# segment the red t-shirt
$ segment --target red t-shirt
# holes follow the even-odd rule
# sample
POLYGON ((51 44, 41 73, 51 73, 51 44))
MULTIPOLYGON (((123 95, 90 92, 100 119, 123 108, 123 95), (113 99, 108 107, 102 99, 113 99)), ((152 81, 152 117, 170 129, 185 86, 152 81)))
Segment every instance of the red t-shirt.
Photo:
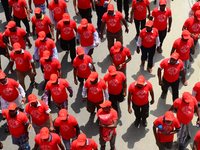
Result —
POLYGON ((197 101, 195 97, 193 97, 193 100, 188 104, 184 102, 183 102, 182 98, 178 98, 174 101, 173 106, 173 107, 177 108, 177 117, 180 123, 187 125, 188 125, 193 118, 194 112, 194 107, 197 106, 197 101))
POLYGON ((42 17, 44 18, 40 19, 36 19, 36 16, 34 16, 32 17, 31 22, 36 25, 36 31, 37 35, 40 31, 44 31, 46 34, 50 33, 50 29, 49 25, 51 22, 51 21, 48 16, 44 15, 42 17))
POLYGON ((196 2, 191 8, 192 11, 197 12, 195 11, 200 10, 200 2, 196 2))
POLYGON ((40 60, 43 56, 43 52, 46 50, 50 51, 51 56, 53 56, 53 50, 56 46, 53 40, 49 38, 46 38, 48 39, 44 42, 40 41, 42 40, 37 39, 35 42, 35 47, 38 47, 39 48, 39 52, 40 60))
POLYGON ((88 23, 88 25, 86 29, 84 28, 80 25, 77 30, 77 34, 78 32, 81 36, 80 35, 81 45, 82 47, 86 47, 91 46, 94 42, 94 40, 93 33, 97 31, 96 30, 92 24, 88 23))
POLYGON ((101 2, 97 3, 95 0, 95 4, 99 6, 103 6, 105 1, 109 2, 107 1, 109 0, 98 0, 101 2))
POLYGON ((2 32, 2 36, 3 35, 2 37, 1 35, 0 38, 0 46, 1 48, 5 48, 5 44, 6 45, 3 41, 3 36, 5 36, 3 34, 2 32))
POLYGON ((57 5, 56 3, 55 5, 54 1, 51 1, 49 4, 49 10, 52 11, 53 11, 54 20, 57 22, 63 19, 62 18, 62 17, 65 12, 65 8, 67 8, 67 5, 65 1, 61 0, 59 0, 57 5))
POLYGON ((60 133, 63 139, 69 140, 69 139, 73 138, 76 134, 76 130, 75 126, 79 124, 78 123, 75 117, 74 117, 70 115, 68 115, 68 120, 66 121, 59 120, 61 119, 59 117, 55 119, 54 125, 55 127, 59 127, 60 129, 60 133))
POLYGON ((131 7, 135 9, 134 14, 134 19, 138 20, 142 20, 146 19, 147 14, 146 13, 146 7, 149 6, 150 3, 149 0, 144 0, 140 2, 138 0, 138 2, 135 0, 133 0, 132 5, 131 7))
POLYGON ((33 3, 36 5, 44 4, 45 2, 45 0, 33 0, 33 3))
POLYGON ((27 115, 31 115, 32 122, 37 125, 39 126, 44 124, 49 118, 48 113, 47 113, 49 110, 48 106, 41 100, 38 100, 38 102, 41 106, 34 107, 30 105, 32 104, 28 103, 25 108, 25 112, 27 115))
POLYGON ((89 0, 78 0, 77 3, 78 1, 77 6, 78 8, 82 9, 86 9, 91 8, 91 1, 89 0))
POLYGON ((172 65, 170 63, 170 58, 166 58, 168 59, 165 59, 161 62, 159 67, 160 69, 164 69, 164 73, 163 78, 167 81, 171 83, 174 82, 179 79, 179 73, 183 68, 184 70, 184 65, 182 61, 182 60, 179 59, 176 64, 172 65))
POLYGON ((77 145, 77 139, 73 141, 71 145, 71 149, 69 150, 95 150, 99 147, 98 146, 94 140, 92 139, 87 139, 89 138, 86 139, 88 144, 87 144, 83 147, 77 145))
POLYGON ((19 83, 14 80, 15 79, 7 78, 7 84, 4 85, 0 83, 0 94, 2 98, 8 102, 12 102, 17 99, 17 98, 19 95, 19 93, 17 89, 15 88, 18 88, 19 84, 19 83))
POLYGON ((157 135, 159 142, 164 143, 168 142, 172 142, 174 138, 174 134, 170 135, 165 135, 159 133, 163 133, 164 131, 168 133, 172 132, 172 130, 173 132, 175 127, 176 129, 180 128, 180 124, 177 118, 174 117, 173 121, 171 125, 168 125, 163 122, 163 117, 165 116, 161 116, 159 117, 154 121, 154 124, 157 128, 159 124, 160 125, 162 125, 163 126, 163 130, 159 130, 158 128, 157 133, 157 135))
POLYGON ((112 17, 110 14, 109 16, 107 12, 105 13, 104 14, 102 18, 102 21, 106 23, 107 23, 107 30, 112 33, 116 33, 122 28, 120 20, 124 19, 123 18, 123 16, 121 12, 117 11, 115 11, 115 13, 112 17))
POLYGON ((35 137, 35 143, 36 143, 40 146, 41 150, 48 150, 46 149, 51 150, 59 150, 58 145, 59 144, 61 143, 61 138, 55 133, 49 133, 52 135, 50 136, 51 140, 49 141, 44 141, 40 138, 40 134, 37 134, 35 137))
POLYGON ((196 21, 194 18, 194 16, 193 16, 189 18, 185 21, 184 25, 190 33, 194 33, 195 34, 200 32, 200 21, 196 21))
POLYGON ((29 61, 33 61, 33 59, 29 51, 25 50, 22 51, 24 52, 20 54, 16 54, 14 50, 12 51, 11 51, 10 55, 10 59, 15 61, 16 65, 16 69, 23 72, 29 71, 31 68, 31 62, 29 61))
POLYGON ((84 84, 85 88, 89 89, 88 90, 88 92, 87 96, 88 100, 93 101, 91 102, 97 103, 103 100, 103 90, 106 90, 107 88, 107 86, 104 80, 99 78, 99 79, 98 83, 93 85, 91 83, 90 85, 90 80, 86 80, 85 85, 84 84))
POLYGON ((18 18, 20 19, 24 19, 28 16, 27 15, 25 8, 25 5, 27 5, 26 0, 17 0, 19 1, 13 0, 8 0, 8 4, 13 7, 13 15, 18 18))
POLYGON ((89 67, 89 63, 92 63, 92 58, 90 56, 86 55, 84 55, 84 59, 80 60, 78 56, 74 59, 73 63, 73 67, 77 67, 77 76, 83 78, 87 79, 91 73, 91 71, 89 67))
POLYGON ((10 32, 10 30, 8 29, 5 30, 5 36, 10 37, 11 43, 12 45, 17 42, 20 43, 21 47, 24 48, 25 48, 26 44, 25 46, 25 42, 24 38, 26 35, 27 34, 25 30, 19 27, 18 26, 16 32, 10 32))
POLYGON ((57 24, 57 29, 61 31, 61 38, 64 40, 68 41, 74 38, 75 36, 74 32, 74 28, 76 28, 76 22, 74 20, 70 19, 70 24, 66 25, 63 23, 63 20, 60 20, 57 24))
POLYGON ((148 32, 147 33, 146 28, 142 29, 139 35, 141 39, 142 37, 142 46, 147 47, 145 48, 149 48, 155 45, 156 43, 156 37, 158 37, 159 36, 158 31, 156 28, 153 28, 152 32, 148 32))
POLYGON ((162 31, 166 29, 167 27, 167 18, 171 17, 172 15, 170 8, 166 7, 165 10, 166 11, 161 12, 160 9, 160 7, 155 8, 152 12, 152 16, 154 17, 154 27, 158 29, 160 31, 162 31))
POLYGON ((149 81, 145 81, 146 83, 141 89, 136 86, 136 82, 131 83, 128 89, 128 90, 132 95, 132 100, 134 104, 142 106, 143 105, 147 104, 149 100, 148 101, 149 93, 152 89, 153 88, 151 83, 149 81))
POLYGON ((29 125, 28 124, 28 120, 29 121, 25 113, 18 111, 16 117, 12 118, 11 116, 10 118, 9 111, 8 109, 2 109, 1 112, 2 110, 2 115, 4 115, 6 117, 9 129, 10 132, 12 136, 16 138, 21 136, 22 135, 26 132, 25 129, 25 124, 29 125))
POLYGON ((108 92, 113 95, 117 95, 120 94, 123 88, 123 81, 127 80, 126 79, 126 76, 124 75, 125 74, 119 71, 118 70, 116 76, 113 76, 113 77, 108 73, 103 77, 105 78, 103 78, 105 82, 108 82, 108 92))
POLYGON ((196 134, 194 140, 194 141, 198 142, 197 149, 198 150, 200 150, 200 129, 196 134))
POLYGON ((48 82, 47 83, 46 87, 45 88, 46 90, 50 90, 51 92, 52 97, 55 102, 60 103, 61 103, 67 100, 68 96, 67 91, 66 93, 66 89, 69 85, 69 84, 65 79, 59 78, 58 84, 54 85, 52 83, 48 82))
MULTIPOLYGON (((130 50, 126 47, 123 47, 123 48, 122 52, 121 50, 118 52, 114 52, 115 50, 114 51, 114 46, 112 46, 110 50, 110 52, 113 56, 113 60, 115 65, 117 66, 125 62, 126 60, 126 56, 129 57, 127 56, 131 56, 130 50)), ((126 67, 126 64, 122 66, 122 69, 126 67)))
POLYGON ((197 82, 193 88, 194 91, 197 92, 196 97, 194 98, 198 99, 196 100, 200 102, 200 82, 197 82))
POLYGON ((50 80, 50 75, 53 74, 57 74, 59 76, 58 68, 59 70, 61 67, 61 65, 58 59, 52 57, 52 61, 47 62, 42 58, 41 57, 40 62, 44 69, 44 78, 48 80, 49 78, 50 80))

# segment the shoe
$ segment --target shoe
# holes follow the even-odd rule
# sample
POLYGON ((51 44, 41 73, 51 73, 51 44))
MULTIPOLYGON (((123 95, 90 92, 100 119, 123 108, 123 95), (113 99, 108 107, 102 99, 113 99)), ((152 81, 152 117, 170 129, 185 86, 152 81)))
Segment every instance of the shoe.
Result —
POLYGON ((125 20, 128 22, 130 22, 130 18, 129 17, 125 17, 125 20))
POLYGON ((140 122, 141 121, 136 119, 134 123, 135 127, 138 127, 140 123, 140 122))
POLYGON ((161 54, 163 51, 161 47, 160 52, 157 52, 161 54))
POLYGON ((161 97, 162 99, 166 99, 166 93, 162 92, 161 97))
POLYGON ((144 66, 145 65, 145 61, 141 61, 141 65, 144 66))
POLYGON ((147 125, 147 123, 146 119, 142 119, 142 123, 145 128, 147 125))
POLYGON ((152 68, 147 67, 148 72, 151 73, 153 71, 152 68))

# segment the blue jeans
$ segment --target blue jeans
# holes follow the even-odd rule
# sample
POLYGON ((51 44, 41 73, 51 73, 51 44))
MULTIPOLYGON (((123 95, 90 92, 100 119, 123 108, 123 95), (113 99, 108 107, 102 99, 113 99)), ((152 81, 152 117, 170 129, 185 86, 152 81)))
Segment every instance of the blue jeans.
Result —
POLYGON ((102 21, 101 21, 103 14, 107 11, 107 7, 100 6, 96 4, 95 5, 97 17, 97 22, 98 30, 101 31, 101 27, 102 21))
MULTIPOLYGON (((186 76, 187 72, 189 64, 189 59, 185 61, 183 61, 183 62, 185 69, 185 74, 186 76)), ((181 71, 179 74, 180 77, 182 77, 181 71)))
MULTIPOLYGON (((195 47, 198 41, 198 38, 197 40, 193 39, 194 43, 194 45, 195 47)), ((192 49, 190 47, 190 55, 192 53, 192 49)))
POLYGON ((46 7, 44 2, 43 4, 37 5, 34 6, 37 7, 41 8, 42 13, 45 15, 46 15, 46 7))

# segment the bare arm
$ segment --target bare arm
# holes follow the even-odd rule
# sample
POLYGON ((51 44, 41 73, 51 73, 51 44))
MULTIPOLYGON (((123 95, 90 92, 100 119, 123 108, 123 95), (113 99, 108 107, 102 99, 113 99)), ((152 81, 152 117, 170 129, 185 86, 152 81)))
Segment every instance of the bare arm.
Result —
POLYGON ((127 83, 126 78, 123 82, 123 87, 124 91, 123 95, 125 98, 127 91, 127 83))
POLYGON ((154 93, 153 88, 150 92, 150 93, 152 100, 150 102, 152 105, 154 102, 154 93))
POLYGON ((30 12, 28 8, 27 4, 23 7, 25 7, 27 13, 28 19, 29 22, 30 20, 30 12))
POLYGON ((131 25, 133 21, 133 16, 135 9, 136 8, 132 8, 130 15, 130 21, 131 25))
POLYGON ((32 25, 32 31, 34 37, 35 35, 35 30, 36 26, 33 22, 32 25))
POLYGON ((194 140, 193 146, 193 150, 198 150, 197 147, 197 146, 199 142, 198 142, 194 140))
POLYGON ((173 47, 172 48, 170 55, 172 55, 172 53, 174 53, 176 49, 173 47))
POLYGON ((61 150, 65 150, 64 146, 61 142, 57 145, 59 146, 61 150))
POLYGON ((131 103, 132 99, 131 101, 132 95, 133 94, 129 92, 128 95, 128 111, 131 115, 132 111, 131 107, 131 103))
POLYGON ((62 78, 62 71, 60 67, 58 70, 60 78, 62 78))
POLYGON ((110 53, 110 57, 109 55, 111 62, 111 64, 115 66, 113 58, 113 54, 110 53))
POLYGON ((168 32, 170 32, 171 28, 172 21, 172 17, 169 17, 168 20, 169 24, 168 28, 168 32))
POLYGON ((52 117, 50 113, 48 113, 50 125, 50 129, 52 133, 54 131, 53 120, 52 122, 52 117))
POLYGON ((76 0, 73 0, 73 3, 76 16, 77 15, 79 15, 78 8, 77 10, 76 4, 76 0))
POLYGON ((33 12, 32 9, 31 5, 32 1, 33 0, 28 0, 29 8, 31 14, 33 12))
POLYGON ((39 146, 39 144, 35 143, 34 150, 37 150, 39 146))
POLYGON ((169 110, 170 111, 172 111, 174 108, 174 106, 172 105, 169 110))
POLYGON ((11 19, 12 17, 12 6, 9 6, 9 13, 11 19))
POLYGON ((125 30, 126 33, 130 32, 129 31, 126 20, 125 20, 123 17, 122 22, 124 25, 126 29, 125 30))

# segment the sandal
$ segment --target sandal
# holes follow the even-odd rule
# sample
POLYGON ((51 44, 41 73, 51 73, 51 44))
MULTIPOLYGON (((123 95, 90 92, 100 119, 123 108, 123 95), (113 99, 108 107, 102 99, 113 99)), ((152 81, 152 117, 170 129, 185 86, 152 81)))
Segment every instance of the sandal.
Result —
POLYGON ((166 93, 162 92, 161 97, 162 99, 166 99, 166 93))
POLYGON ((37 87, 37 83, 34 81, 35 82, 31 82, 32 87, 35 88, 37 87))
POLYGON ((151 73, 153 71, 152 68, 147 67, 148 72, 151 73))

